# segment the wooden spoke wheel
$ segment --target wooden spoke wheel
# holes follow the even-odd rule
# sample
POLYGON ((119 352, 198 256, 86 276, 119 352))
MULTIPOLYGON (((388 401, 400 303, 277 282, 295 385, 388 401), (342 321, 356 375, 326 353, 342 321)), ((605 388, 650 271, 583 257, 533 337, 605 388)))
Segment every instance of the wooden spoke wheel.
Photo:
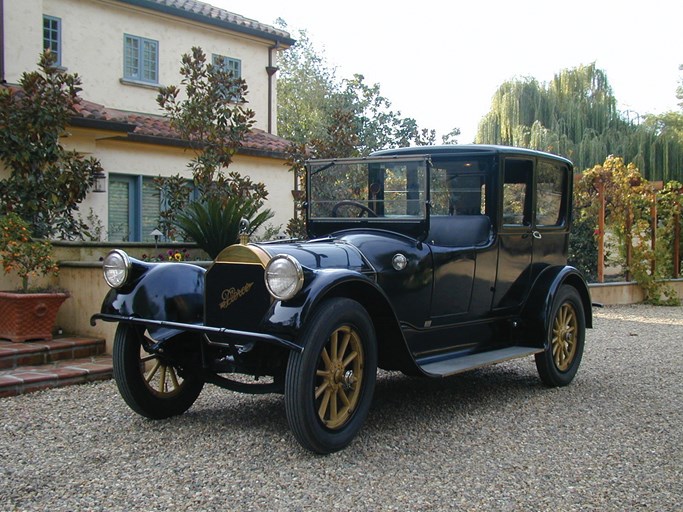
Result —
POLYGON ((358 332, 350 326, 342 326, 331 334, 327 344, 323 347, 316 374, 315 398, 319 417, 323 424, 330 429, 342 428, 347 421, 351 418, 357 406, 361 393, 363 383, 364 353, 361 341, 358 332))
POLYGON ((583 304, 579 295, 575 288, 565 284, 559 290, 555 298, 547 331, 546 347, 543 352, 536 354, 536 366, 542 381, 548 386, 565 386, 572 381, 579 367, 583 355, 585 332, 585 320, 583 304))
POLYGON ((285 385, 285 401, 288 420, 293 433, 302 446, 315 452, 325 454, 340 450, 349 444, 359 431, 367 416, 375 386, 377 363, 377 351, 373 324, 366 310, 357 302, 346 298, 335 298, 323 302, 312 315, 300 338, 305 349, 301 352, 292 352, 289 359, 285 385))
POLYGON ((177 372, 173 366, 168 365, 161 360, 158 355, 153 354, 141 357, 141 370, 143 373, 144 379, 151 393, 162 398, 169 398, 176 395, 181 392, 185 380, 178 376, 177 372))
POLYGON ((568 302, 561 305, 553 321, 552 332, 551 345, 554 364, 559 371, 565 372, 570 368, 576 356, 578 344, 578 317, 575 308, 571 303, 568 302))
POLYGON ((202 390, 204 382, 198 376, 187 372, 181 373, 180 369, 171 365, 158 355, 146 353, 142 348, 143 329, 129 324, 119 324, 115 336, 112 358, 114 378, 120 393, 130 408, 142 416, 154 419, 161 419, 181 414, 191 407, 202 390))

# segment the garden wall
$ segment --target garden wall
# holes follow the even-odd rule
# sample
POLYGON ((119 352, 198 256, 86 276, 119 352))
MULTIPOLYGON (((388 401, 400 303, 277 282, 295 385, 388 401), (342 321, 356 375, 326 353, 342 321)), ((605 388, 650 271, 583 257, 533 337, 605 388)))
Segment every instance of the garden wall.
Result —
POLYGON ((99 312, 102 301, 110 289, 103 279, 101 259, 114 248, 123 248, 128 254, 140 259, 145 255, 149 258, 168 257, 168 251, 187 254, 189 262, 200 261, 206 264, 207 256, 193 244, 159 244, 159 245, 139 243, 85 243, 55 242, 55 256, 59 262, 60 272, 57 280, 50 283, 70 292, 71 296, 63 305, 58 313, 56 326, 65 333, 101 337, 106 340, 107 353, 111 353, 116 324, 102 321, 98 321, 94 327, 89 324, 92 315, 99 312))

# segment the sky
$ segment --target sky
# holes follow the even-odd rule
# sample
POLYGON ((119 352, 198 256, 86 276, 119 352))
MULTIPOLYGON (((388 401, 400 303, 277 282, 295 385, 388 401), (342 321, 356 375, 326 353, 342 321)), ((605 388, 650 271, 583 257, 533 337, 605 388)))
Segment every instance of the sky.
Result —
POLYGON ((656 114, 680 109, 675 93, 683 74, 678 68, 683 62, 683 2, 652 0, 647 1, 575 0, 560 3, 552 0, 476 0, 468 2, 453 0, 423 0, 419 2, 374 0, 349 0, 334 2, 322 0, 252 0, 246 3, 227 0, 204 0, 208 3, 272 26, 277 18, 283 18, 293 39, 302 28, 339 79, 352 77, 354 73, 363 74, 368 84, 379 83, 381 92, 403 116, 415 118, 420 127, 435 129, 439 137, 457 127, 462 131, 458 143, 473 142, 480 119, 489 111, 493 94, 504 81, 531 76, 542 83, 549 82, 561 70, 593 63, 606 72, 620 110, 643 114, 656 114))

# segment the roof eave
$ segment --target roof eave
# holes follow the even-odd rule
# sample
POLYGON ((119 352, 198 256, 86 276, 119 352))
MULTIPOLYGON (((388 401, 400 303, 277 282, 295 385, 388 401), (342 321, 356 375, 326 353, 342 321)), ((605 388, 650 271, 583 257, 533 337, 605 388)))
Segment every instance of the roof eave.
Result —
MULTIPOLYGON (((183 139, 168 137, 149 135, 143 134, 129 133, 126 137, 120 139, 126 141, 151 144, 170 147, 176 147, 186 149, 192 147, 191 143, 183 139)), ((237 154, 248 156, 279 159, 286 160, 289 156, 284 152, 251 148, 242 146, 237 149, 237 154)))
POLYGON ((136 129, 136 125, 127 122, 85 118, 78 116, 74 116, 70 119, 69 124, 75 127, 79 127, 127 133, 131 133, 136 129))
POLYGON ((204 15, 184 10, 177 7, 164 5, 148 0, 117 0, 117 1, 138 7, 144 8, 187 19, 197 22, 214 26, 271 41, 277 44, 285 46, 292 46, 296 41, 289 37, 285 37, 265 31, 243 26, 229 21, 208 17, 204 15))

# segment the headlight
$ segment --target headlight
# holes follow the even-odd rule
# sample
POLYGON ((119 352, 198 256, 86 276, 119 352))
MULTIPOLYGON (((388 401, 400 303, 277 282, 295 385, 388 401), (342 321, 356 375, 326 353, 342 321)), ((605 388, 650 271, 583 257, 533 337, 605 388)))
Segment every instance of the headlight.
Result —
POLYGON ((108 285, 113 288, 118 288, 124 285, 127 280, 131 266, 129 257, 124 251, 118 250, 113 250, 104 258, 103 265, 103 272, 104 278, 108 285))
POLYGON ((304 279, 302 267, 298 261, 292 256, 282 254, 273 257, 267 265, 265 271, 265 282, 268 290, 275 299, 282 300, 288 300, 292 298, 301 290, 304 279))

